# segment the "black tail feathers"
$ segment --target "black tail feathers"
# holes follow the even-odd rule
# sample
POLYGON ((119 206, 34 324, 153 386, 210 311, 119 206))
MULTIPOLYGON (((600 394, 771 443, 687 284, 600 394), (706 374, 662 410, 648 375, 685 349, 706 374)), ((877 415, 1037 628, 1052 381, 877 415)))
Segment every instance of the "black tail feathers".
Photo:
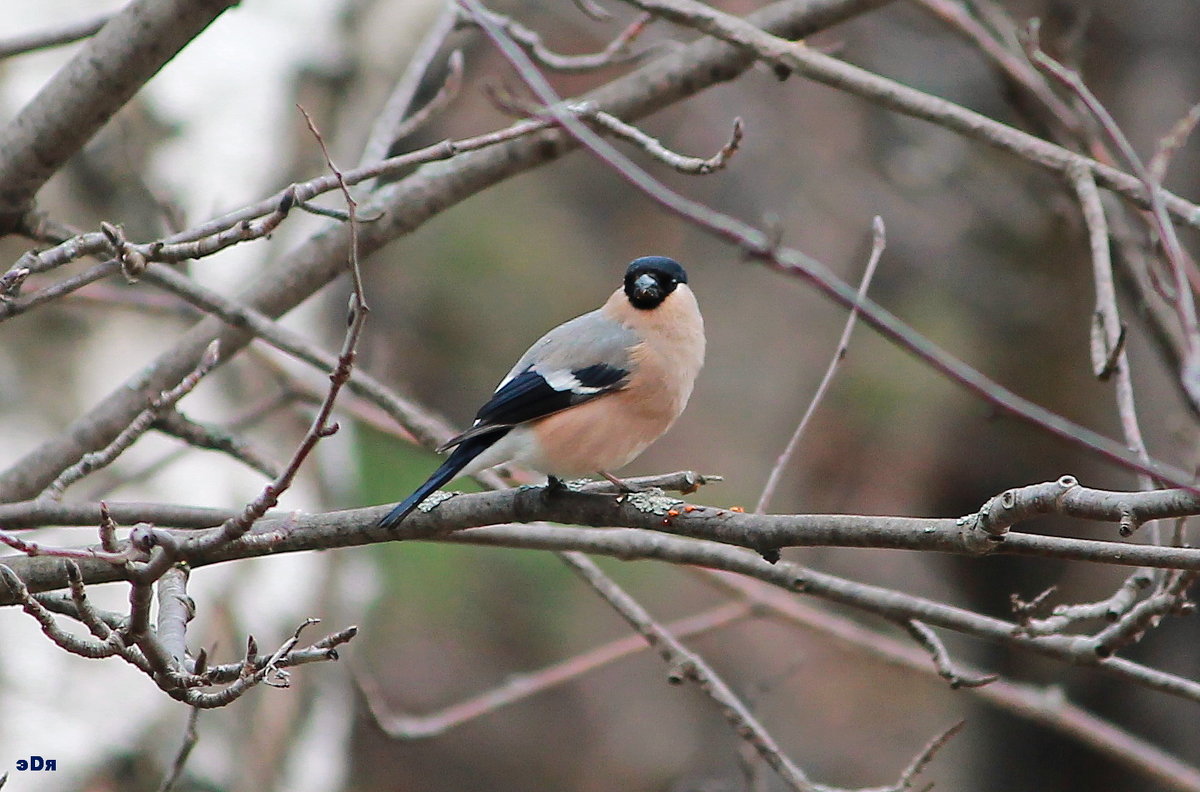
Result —
POLYGON ((401 502, 378 523, 379 527, 391 530, 396 527, 421 503, 435 491, 458 475, 460 471, 507 432, 503 431, 469 438, 454 448, 451 454, 418 489, 401 502))

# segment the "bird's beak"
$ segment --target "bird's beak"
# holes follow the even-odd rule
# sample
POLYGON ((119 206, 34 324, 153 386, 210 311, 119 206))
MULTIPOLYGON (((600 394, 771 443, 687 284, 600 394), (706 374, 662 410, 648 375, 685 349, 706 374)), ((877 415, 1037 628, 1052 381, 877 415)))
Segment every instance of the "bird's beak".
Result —
POLYGON ((636 301, 651 303, 660 301, 663 296, 662 288, 657 280, 651 275, 647 273, 643 273, 634 280, 633 287, 633 297, 636 301))

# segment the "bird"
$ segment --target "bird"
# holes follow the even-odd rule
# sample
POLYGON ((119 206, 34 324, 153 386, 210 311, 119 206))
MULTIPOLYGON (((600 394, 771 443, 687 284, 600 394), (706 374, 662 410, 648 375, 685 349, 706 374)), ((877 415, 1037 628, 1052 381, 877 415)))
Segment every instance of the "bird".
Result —
POLYGON ((627 266, 622 284, 600 308, 562 323, 537 340, 519 359, 478 412, 470 428, 442 445, 437 452, 453 449, 448 458, 416 490, 380 520, 379 527, 394 529, 432 493, 458 475, 468 475, 511 461, 548 475, 551 487, 566 479, 598 473, 628 492, 627 486, 609 472, 627 465, 671 427, 688 402, 704 360, 706 341, 701 313, 684 268, 670 257, 645 255, 627 266))

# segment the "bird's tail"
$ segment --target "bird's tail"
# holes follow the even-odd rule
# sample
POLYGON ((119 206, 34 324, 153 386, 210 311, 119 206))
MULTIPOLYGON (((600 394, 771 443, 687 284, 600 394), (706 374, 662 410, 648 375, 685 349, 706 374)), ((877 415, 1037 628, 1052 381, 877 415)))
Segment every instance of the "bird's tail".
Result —
POLYGON ((472 437, 459 444, 441 466, 415 491, 411 495, 401 502, 378 523, 379 527, 390 530, 396 527, 422 502, 435 491, 458 475, 458 473, 506 432, 499 432, 472 437))

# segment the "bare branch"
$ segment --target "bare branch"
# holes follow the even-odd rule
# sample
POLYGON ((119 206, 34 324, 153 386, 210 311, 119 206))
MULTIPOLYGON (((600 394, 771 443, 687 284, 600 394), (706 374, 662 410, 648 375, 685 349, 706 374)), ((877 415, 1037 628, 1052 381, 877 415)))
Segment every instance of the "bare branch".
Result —
POLYGON ((123 564, 131 559, 130 554, 123 552, 107 552, 90 548, 68 548, 47 546, 27 540, 5 531, 0 531, 0 542, 30 557, 37 557, 41 556, 68 559, 98 559, 115 564, 123 564))
POLYGON ((358 304, 356 296, 352 301, 353 307, 350 324, 337 365, 331 373, 329 390, 308 431, 282 472, 265 487, 259 496, 249 503, 237 517, 226 521, 219 532, 202 539, 198 538, 189 541, 186 554, 202 552, 245 535, 267 511, 277 505, 279 497, 290 487, 301 466, 318 442, 338 431, 338 424, 330 419, 337 396, 350 377, 357 343, 366 317, 366 305, 358 304))
MULTIPOLYGON (((314 367, 330 371, 338 367, 337 357, 321 350, 288 328, 249 306, 224 297, 167 267, 152 263, 145 273, 144 280, 161 287, 216 316, 232 327, 248 330, 272 346, 314 367)), ((426 445, 436 445, 452 433, 447 423, 410 401, 397 396, 393 390, 365 372, 355 368, 346 387, 352 392, 376 404, 426 445)))
POLYGON ((1005 26, 1011 37, 1006 41, 978 20, 964 4, 954 0, 916 0, 917 4, 952 30, 964 37, 1001 70, 1011 83, 1029 94, 1068 135, 1078 138, 1082 131, 1078 115, 1060 99, 1017 48, 1009 46, 1010 41, 1015 42, 1015 28, 1005 26))
POLYGON ((965 725, 965 721, 959 721, 932 739, 917 755, 910 764, 902 773, 898 783, 891 788, 900 792, 911 788, 916 778, 940 750, 955 736, 960 732, 965 725))
POLYGON ((955 668, 944 645, 930 628, 917 620, 906 620, 903 625, 916 642, 922 646, 930 655, 939 676, 946 680, 952 689, 967 687, 978 687, 992 683, 999 678, 994 674, 980 675, 966 673, 955 668))
MULTIPOLYGON (((1019 156, 1024 161, 1060 173, 1073 163, 1078 163, 1092 171, 1098 183, 1143 207, 1149 207, 1149 198, 1140 179, 954 104, 835 59, 801 43, 792 42, 766 32, 751 21, 730 15, 693 0, 625 0, 633 5, 676 23, 696 29, 753 53, 759 58, 817 81, 862 97, 894 111, 936 124, 975 140, 1019 156)), ((1200 213, 1195 205, 1161 189, 1158 194, 1168 209, 1184 223, 1200 227, 1200 213)))
POLYGON ((97 452, 86 454, 76 463, 65 470, 43 490, 39 497, 54 500, 59 499, 66 488, 93 472, 110 464, 150 428, 161 413, 174 407, 176 403, 195 388, 203 377, 213 369, 219 360, 219 344, 215 340, 207 348, 199 363, 172 389, 161 393, 120 433, 104 448, 97 452))
MULTIPOLYGON (((252 637, 248 640, 246 655, 242 663, 237 664, 237 676, 228 686, 221 690, 212 692, 196 689, 189 689, 182 694, 182 699, 191 706, 204 709, 226 706, 239 698, 252 688, 263 683, 273 687, 288 687, 290 683, 287 668, 289 659, 303 657, 302 662, 312 662, 316 660, 338 660, 338 655, 333 646, 353 638, 357 631, 354 626, 323 639, 306 650, 294 651, 302 631, 309 626, 318 623, 318 619, 308 619, 296 628, 293 634, 275 652, 265 659, 258 656, 256 643, 252 637)), ((217 669, 210 669, 205 676, 216 676, 217 669)))
POLYGON ((738 736, 750 743, 767 764, 774 769, 790 788, 804 792, 815 792, 818 788, 807 777, 782 751, 769 733, 716 672, 697 654, 683 646, 678 639, 660 625, 634 600, 604 575, 586 555, 572 552, 562 554, 563 560, 609 603, 663 658, 671 667, 670 681, 677 683, 684 681, 694 681, 717 705, 738 736))
POLYGON ((99 518, 98 535, 102 549, 113 554, 119 551, 116 539, 116 531, 117 525, 107 504, 101 500, 99 504, 99 518))
MULTIPOLYGON (((741 118, 735 118, 730 139, 716 154, 708 158, 694 157, 680 154, 669 149, 659 141, 633 125, 599 109, 591 103, 584 102, 567 106, 565 110, 593 124, 598 128, 635 145, 653 158, 686 175, 707 175, 724 168, 732 156, 739 148, 744 135, 744 124, 741 118)), ((554 114, 530 102, 524 102, 492 85, 485 88, 496 107, 504 111, 521 116, 531 116, 548 123, 554 123, 554 114)))
POLYGON ((668 165, 679 172, 690 175, 706 175, 724 168, 732 156, 739 148, 744 134, 744 125, 741 118, 735 118, 730 139, 716 154, 709 158, 689 157, 672 151, 633 125, 627 124, 614 116, 585 105, 578 109, 579 115, 592 121, 602 128, 620 138, 633 143, 651 156, 668 165))
MULTIPOLYGON (((351 626, 326 636, 309 646, 301 649, 292 649, 273 660, 273 665, 280 670, 316 662, 335 661, 339 659, 337 647, 345 644, 357 636, 358 627, 351 626)), ((226 683, 235 681, 243 672, 245 663, 239 662, 230 664, 209 667, 204 672, 204 677, 214 683, 226 683)), ((255 669, 262 669, 273 659, 269 657, 258 657, 255 663, 255 669)))
POLYGON ((88 640, 74 635, 61 628, 53 615, 32 596, 21 579, 7 566, 0 563, 0 575, 11 595, 31 617, 37 620, 44 634, 62 649, 72 654, 87 658, 98 658, 109 657, 116 653, 116 649, 108 644, 88 640))
POLYGON ((110 259, 91 266, 85 271, 69 277, 33 293, 7 300, 0 300, 0 322, 11 318, 76 291, 92 283, 119 271, 120 265, 116 259, 110 259))
POLYGON ((176 565, 163 574, 157 581, 156 591, 158 602, 158 612, 156 633, 163 646, 178 665, 186 668, 187 659, 186 636, 187 625, 195 615, 195 604, 187 593, 186 587, 189 575, 189 571, 186 565, 176 565))
POLYGON ((326 158, 327 163, 338 179, 348 208, 350 233, 348 258, 354 289, 351 299, 348 327, 336 365, 329 375, 330 383, 328 392, 304 437, 284 470, 264 488, 260 496, 247 505, 239 516, 224 523, 220 531, 204 539, 189 540, 188 553, 202 551, 239 538, 246 534, 260 518, 278 503, 279 496, 289 488, 303 463, 319 441, 337 432, 339 428, 337 422, 331 422, 332 411, 338 395, 350 379, 356 355, 356 348, 369 311, 364 295, 358 257, 358 225, 356 213, 357 202, 353 198, 341 172, 334 165, 322 138, 306 112, 301 109, 326 158))
MULTIPOLYGON (((348 261, 354 293, 350 308, 350 325, 360 318, 365 319, 365 315, 370 311, 363 288, 358 252, 358 231, 359 227, 357 211, 358 203, 350 192, 344 173, 334 164, 325 141, 310 115, 302 106, 298 106, 310 131, 318 143, 327 166, 334 175, 347 207, 347 219, 349 231, 348 261)), ((353 356, 353 344, 349 344, 347 355, 353 356)))
MULTIPOLYGON (((506 129, 457 141, 448 140, 343 173, 326 175, 288 186, 273 196, 159 240, 146 243, 134 243, 119 237, 114 241, 110 236, 118 230, 109 224, 109 233, 99 231, 76 235, 47 250, 23 254, 9 272, 27 268, 31 274, 50 270, 85 256, 122 252, 126 259, 133 258, 139 261, 172 263, 209 256, 240 243, 266 237, 276 229, 297 205, 316 212, 307 202, 313 197, 340 188, 342 182, 350 186, 373 178, 411 170, 414 165, 449 159, 465 152, 482 150, 529 136, 546 128, 550 122, 534 120, 520 123, 506 129)), ((0 303, 0 320, 14 316, 110 274, 120 267, 120 261, 115 258, 100 263, 86 272, 28 297, 0 303)))
MULTIPOLYGON (((648 14, 641 15, 629 25, 600 52, 583 55, 563 55, 555 52, 546 47, 540 35, 509 17, 481 7, 475 13, 486 15, 490 23, 501 30, 526 50, 530 56, 550 70, 567 73, 587 72, 614 65, 618 65, 640 60, 653 50, 631 51, 630 46, 652 20, 652 16, 648 14)), ((461 19, 469 24, 478 24, 473 14, 464 14, 461 19)))
POLYGON ((176 410, 168 410, 159 415, 152 424, 152 428, 183 441, 196 448, 220 451, 241 462, 250 468, 271 479, 278 475, 278 465, 249 441, 219 427, 194 421, 176 410))
MULTIPOLYGON (((479 507, 490 503, 490 522, 537 518, 565 524, 638 525, 659 530, 664 527, 722 538, 730 526, 749 535, 765 531, 769 545, 779 545, 777 531, 785 524, 808 527, 820 540, 837 534, 848 547, 871 544, 948 549, 954 541, 965 549, 957 521, 940 521, 947 531, 933 541, 939 521, 910 521, 904 534, 908 543, 899 543, 887 532, 870 534, 871 519, 824 515, 804 517, 750 515, 703 507, 679 506, 671 517, 665 504, 644 512, 632 503, 589 493, 561 493, 546 499, 540 489, 519 489, 460 496, 445 501, 430 513, 416 512, 401 535, 378 529, 377 521, 386 507, 312 516, 298 515, 281 524, 267 519, 253 535, 187 556, 193 567, 240 557, 352 545, 439 534, 478 523, 479 507), (257 534, 270 532, 270 543, 255 542, 257 534)), ((1023 635, 1019 625, 893 591, 844 580, 786 563, 770 565, 750 554, 706 539, 678 538, 651 531, 524 526, 478 528, 446 535, 448 541, 543 549, 574 550, 613 555, 625 559, 644 558, 737 571, 783 587, 862 609, 894 621, 913 619, 1075 663, 1090 664, 1129 681, 1200 702, 1200 684, 1117 658, 1099 659, 1092 641, 1083 637, 1023 635)), ((1083 551, 1113 563, 1179 562, 1200 569, 1200 550, 1073 540, 1008 533, 997 548, 1025 547, 1024 553, 1066 555, 1083 551)), ((40 558, 12 558, 10 564, 28 586, 43 590, 62 586, 62 575, 40 558)), ((106 562, 81 560, 79 564, 88 583, 119 579, 122 575, 106 562)), ((903 527, 895 518, 876 518, 880 526, 903 527)), ((196 547, 206 546, 201 536, 196 547)))
POLYGON ((1020 603, 1014 595, 1014 609, 1021 623, 1021 629, 1033 635, 1061 633, 1078 622, 1099 619, 1115 621, 1133 607, 1141 593, 1153 584, 1153 575, 1150 570, 1140 569, 1132 573, 1110 597, 1094 602, 1055 606, 1048 618, 1032 618, 1032 612, 1054 589, 1048 589, 1031 603, 1020 603))
POLYGON ((0 41, 0 59, 3 59, 30 52, 71 43, 93 35, 112 18, 113 14, 104 15, 67 24, 54 29, 10 37, 0 41))
MULTIPOLYGON (((536 671, 509 675, 501 685, 430 714, 414 715, 392 711, 385 707, 383 692, 374 678, 365 674, 354 674, 355 682, 374 720, 390 738, 402 740, 420 740, 439 736, 461 725, 554 687, 564 684, 603 666, 647 648, 646 640, 636 635, 629 635, 536 671)), ((714 631, 753 614, 753 608, 740 601, 719 606, 693 616, 664 625, 667 631, 680 639, 714 631)))
MULTIPOLYGON (((838 367, 848 351, 850 338, 859 312, 859 303, 856 302, 851 308, 833 356, 814 394, 787 444, 772 468, 754 511, 759 514, 766 512, 784 470, 793 456, 807 425, 828 388, 838 367)), ((876 216, 873 222, 873 235, 872 250, 858 289, 859 302, 865 297, 876 268, 886 245, 885 228, 881 217, 876 216)))
MULTIPOLYGON (((1141 738, 1120 728, 1067 700, 1059 686, 1039 687, 999 679, 987 686, 962 689, 963 694, 1072 737, 1093 748, 1096 753, 1171 788, 1193 792, 1200 790, 1200 771, 1141 738)), ((849 618, 828 612, 759 581, 723 572, 697 570, 703 578, 716 583, 721 589, 747 598, 773 615, 834 640, 849 650, 860 652, 893 666, 923 675, 936 673, 924 651, 867 627, 849 618)), ((969 675, 982 675, 981 670, 960 666, 969 675)))
POLYGON ((1187 598, 1187 589, 1196 581, 1197 572, 1176 572, 1162 590, 1139 602, 1122 615, 1110 626, 1093 636, 1094 650, 1100 657, 1110 657, 1121 648, 1141 639, 1149 628, 1157 624, 1163 616, 1172 613, 1191 613, 1195 606, 1187 598))
POLYGON ((31 271, 28 267, 20 266, 15 266, 0 277, 0 301, 4 302, 8 302, 18 295, 21 287, 31 271))
POLYGON ((792 592, 797 592, 863 610, 893 621, 912 619, 1030 651, 1066 662, 1092 666, 1116 678, 1200 703, 1200 683, 1116 657, 1098 658, 1092 640, 1060 636, 1025 637, 1016 624, 884 588, 842 579, 786 562, 771 564, 744 552, 740 554, 706 540, 682 539, 647 532, 577 529, 555 526, 544 530, 535 525, 518 526, 496 526, 448 535, 447 541, 537 549, 574 550, 623 558, 647 557, 676 564, 685 564, 724 570, 750 576, 792 592))
POLYGON ((447 59, 447 75, 437 93, 422 107, 409 115, 395 129, 393 140, 402 140, 420 129, 449 106, 458 96, 461 90, 463 76, 464 60, 461 50, 454 50, 447 59))
POLYGON ((36 193, 70 157, 168 61, 237 0, 134 0, 113 16, 0 133, 0 234, 13 229, 29 208, 36 193))
MULTIPOLYGON (((365 530, 390 507, 383 506, 325 514, 296 514, 264 520, 260 534, 287 534, 267 548, 249 539, 219 551, 206 549, 216 529, 196 532, 180 549, 192 566, 264 554, 360 545, 379 541, 425 539, 481 526, 521 521, 545 521, 584 526, 621 526, 671 533, 759 550, 792 546, 869 547, 955 553, 971 556, 998 554, 1038 556, 1128 566, 1200 570, 1200 549, 1044 536, 1001 529, 994 536, 972 527, 981 515, 955 519, 830 514, 753 515, 650 494, 618 499, 602 493, 614 490, 607 482, 597 482, 577 492, 566 491, 547 497, 542 488, 521 488, 446 497, 428 511, 417 510, 397 531, 365 530)), ((1075 484, 1056 498, 1046 495, 1062 488, 1055 482, 1011 490, 991 500, 983 511, 1005 527, 1011 518, 1053 513, 1117 523, 1143 514, 1154 518, 1197 511, 1190 492, 1174 490, 1128 493, 1089 489, 1075 484)), ((52 559, 12 558, 11 565, 34 590, 41 591, 63 586, 52 559)), ((41 511, 41 522, 75 524, 76 514, 94 514, 99 505, 84 505, 57 512, 41 511)), ((80 558, 88 583, 118 580, 108 563, 80 558)), ((162 506, 163 518, 210 519, 236 513, 216 510, 179 511, 178 506, 162 506)), ((690 489, 710 478, 683 473, 660 481, 690 489)), ((146 516, 157 516, 160 509, 152 503, 137 506, 146 516)), ((109 504, 114 514, 126 504, 109 504)), ((655 479, 632 479, 637 484, 655 479)))
POLYGON ((158 788, 158 792, 170 792, 181 778, 184 767, 198 739, 197 722, 200 711, 200 708, 192 707, 189 711, 181 744, 172 762, 171 768, 158 788))
POLYGON ((1200 103, 1192 106, 1186 114, 1178 121, 1161 141, 1154 155, 1146 168, 1154 181, 1160 183, 1165 177, 1171 161, 1175 153, 1185 144, 1197 125, 1200 121, 1200 103))
MULTIPOLYGON (((433 24, 417 46, 409 60, 404 72, 389 96, 373 125, 359 162, 359 167, 369 165, 385 158, 391 146, 417 126, 408 122, 415 112, 412 103, 421 84, 432 67, 434 60, 442 49, 447 38, 454 29, 459 18, 459 12, 452 3, 446 3, 433 24)), ((447 93, 444 84, 437 94, 447 93)))
POLYGON ((574 5, 585 15, 595 21, 603 22, 611 20, 613 15, 593 0, 573 0, 574 5))
POLYGON ((1176 294, 1175 304, 1186 346, 1186 351, 1181 374, 1184 390, 1195 406, 1200 405, 1200 322, 1197 318, 1193 289, 1200 285, 1200 273, 1182 248, 1167 209, 1161 186, 1144 164, 1116 122, 1075 71, 1067 68, 1042 52, 1037 43, 1037 27, 1034 23, 1029 29, 1025 47, 1034 64, 1077 94, 1127 161, 1140 181, 1164 252, 1174 274, 1176 294))

